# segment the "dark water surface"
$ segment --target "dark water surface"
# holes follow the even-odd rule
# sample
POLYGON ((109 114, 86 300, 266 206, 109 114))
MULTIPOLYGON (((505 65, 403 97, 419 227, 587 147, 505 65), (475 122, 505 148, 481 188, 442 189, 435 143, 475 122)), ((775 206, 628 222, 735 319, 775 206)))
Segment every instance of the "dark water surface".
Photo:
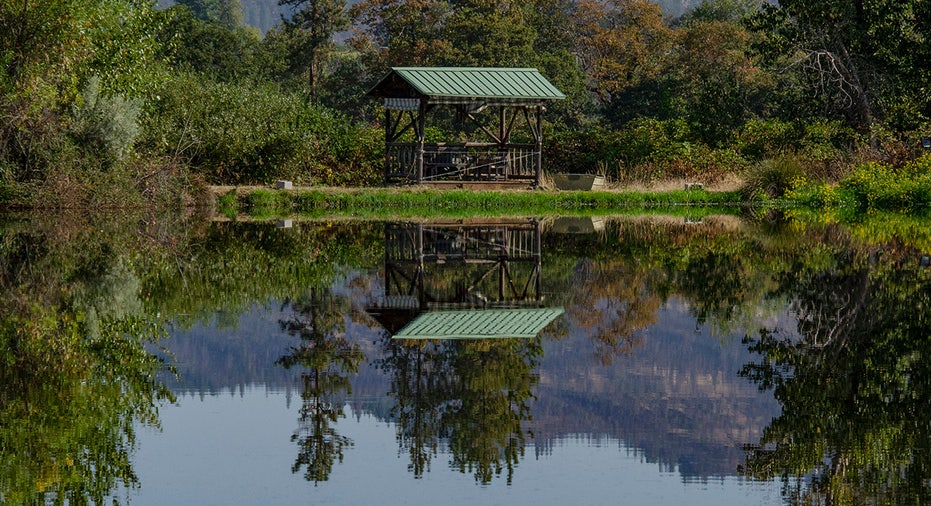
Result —
POLYGON ((918 503, 931 499, 929 332, 928 305, 931 283, 928 254, 915 242, 856 229, 775 219, 745 220, 733 216, 510 219, 391 223, 342 221, 256 223, 139 215, 122 217, 8 217, 0 222, 3 302, 0 326, 0 503, 89 502, 148 504, 805 504, 918 503))

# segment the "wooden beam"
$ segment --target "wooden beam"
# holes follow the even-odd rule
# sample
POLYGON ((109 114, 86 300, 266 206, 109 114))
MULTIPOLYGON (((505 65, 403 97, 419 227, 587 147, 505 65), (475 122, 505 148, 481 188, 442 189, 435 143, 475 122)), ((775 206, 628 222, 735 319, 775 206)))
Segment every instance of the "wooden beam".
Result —
POLYGON ((499 106, 499 121, 498 130, 499 144, 503 144, 507 142, 507 133, 505 123, 506 123, 507 109, 503 106, 499 106))
MULTIPOLYGON (((511 117, 503 137, 506 143, 509 143, 513 130, 514 125, 518 114, 516 111, 511 117)), ((525 108, 521 107, 517 109, 525 110, 525 108)))
POLYGON ((500 144, 502 141, 495 134, 490 131, 469 112, 466 117, 470 120, 477 126, 490 138, 496 143, 500 144))
POLYGON ((385 137, 388 142, 394 142, 410 129, 415 126, 417 119, 414 115, 413 111, 408 112, 410 120, 402 129, 398 130, 397 131, 397 127, 400 123, 403 115, 403 113, 399 114, 394 126, 394 130, 390 135, 385 137))
POLYGON ((538 126, 535 122, 531 121, 530 115, 529 108, 522 108, 524 115, 525 120, 528 126, 535 141, 542 139, 542 134, 539 130, 538 126))

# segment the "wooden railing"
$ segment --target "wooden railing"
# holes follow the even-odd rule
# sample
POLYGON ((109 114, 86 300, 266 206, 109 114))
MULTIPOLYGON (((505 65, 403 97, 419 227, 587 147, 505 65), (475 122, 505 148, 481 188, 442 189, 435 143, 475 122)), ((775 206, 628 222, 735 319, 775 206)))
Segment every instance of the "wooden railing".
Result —
MULTIPOLYGON (((420 180, 424 182, 437 181, 499 181, 516 179, 521 180, 532 180, 536 177, 535 156, 535 146, 530 144, 461 143, 428 143, 423 146, 423 170, 420 180)), ((386 179, 390 182, 418 181, 418 143, 389 143, 386 147, 386 179)))

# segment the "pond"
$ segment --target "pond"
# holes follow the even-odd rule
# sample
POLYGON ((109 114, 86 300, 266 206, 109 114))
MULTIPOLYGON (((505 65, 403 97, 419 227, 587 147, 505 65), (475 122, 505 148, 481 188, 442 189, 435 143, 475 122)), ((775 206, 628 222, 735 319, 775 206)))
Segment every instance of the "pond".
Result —
POLYGON ((722 214, 376 222, 341 220, 228 221, 223 218, 140 214, 124 216, 8 216, 0 218, 3 309, 0 319, 0 503, 247 504, 503 504, 747 504, 920 503, 931 498, 931 378, 929 373, 931 261, 919 241, 857 227, 777 216, 745 217, 722 214))

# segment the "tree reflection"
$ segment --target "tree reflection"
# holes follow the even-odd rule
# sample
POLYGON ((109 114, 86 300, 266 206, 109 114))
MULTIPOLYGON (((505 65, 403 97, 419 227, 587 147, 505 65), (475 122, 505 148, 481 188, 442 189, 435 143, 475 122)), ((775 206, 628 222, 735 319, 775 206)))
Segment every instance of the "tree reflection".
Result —
POLYGON ((135 444, 135 422, 158 425, 157 404, 173 397, 156 377, 164 364, 146 350, 145 343, 159 339, 164 329, 158 317, 144 312, 139 298, 139 282, 122 257, 98 240, 96 247, 74 247, 51 244, 45 236, 14 232, 0 237, 0 386, 0 502, 7 504, 48 503, 86 504, 101 503, 118 488, 139 486, 130 458, 135 444))
POLYGON ((629 263, 621 260, 594 262, 590 260, 581 260, 572 274, 573 295, 572 303, 567 309, 567 313, 583 331, 589 334, 595 347, 594 356, 605 366, 611 365, 616 357, 630 353, 642 343, 641 331, 657 321, 656 312, 663 300, 656 294, 649 272, 637 269, 629 263))
POLYGON ((530 404, 538 378, 534 371, 543 352, 540 339, 457 340, 443 341, 399 341, 385 338, 385 358, 380 364, 391 377, 391 393, 397 400, 391 414, 396 418, 398 443, 402 451, 407 451, 410 459, 409 470, 418 478, 427 472, 441 445, 446 443, 451 454, 450 465, 461 472, 471 472, 477 481, 487 484, 506 470, 507 483, 511 482, 515 466, 523 455, 526 435, 522 424, 530 418, 530 404))
POLYGON ((348 298, 334 296, 326 290, 312 290, 307 297, 293 304, 295 314, 293 318, 282 322, 282 328, 291 335, 300 337, 301 343, 276 362, 287 369, 297 366, 304 369, 301 375, 302 399, 298 431, 291 438, 298 443, 299 451, 291 471, 296 473, 305 467, 304 478, 315 483, 328 480, 335 461, 343 462, 344 449, 353 446, 353 440, 336 432, 335 424, 343 415, 343 401, 351 392, 350 375, 355 374, 365 357, 358 344, 348 340, 345 335, 345 317, 350 311, 348 298))
POLYGON ((761 479, 798 477, 792 499, 803 504, 923 503, 931 499, 927 481, 931 473, 931 364, 931 325, 926 313, 931 297, 931 273, 917 262, 920 255, 897 247, 859 251, 849 247, 835 253, 831 266, 817 268, 794 264, 780 280, 781 291, 790 296, 798 319, 798 335, 776 329, 764 329, 747 341, 750 350, 761 355, 761 362, 746 365, 741 373, 773 393, 783 406, 783 413, 768 426, 759 444, 749 449, 743 473, 761 479))

